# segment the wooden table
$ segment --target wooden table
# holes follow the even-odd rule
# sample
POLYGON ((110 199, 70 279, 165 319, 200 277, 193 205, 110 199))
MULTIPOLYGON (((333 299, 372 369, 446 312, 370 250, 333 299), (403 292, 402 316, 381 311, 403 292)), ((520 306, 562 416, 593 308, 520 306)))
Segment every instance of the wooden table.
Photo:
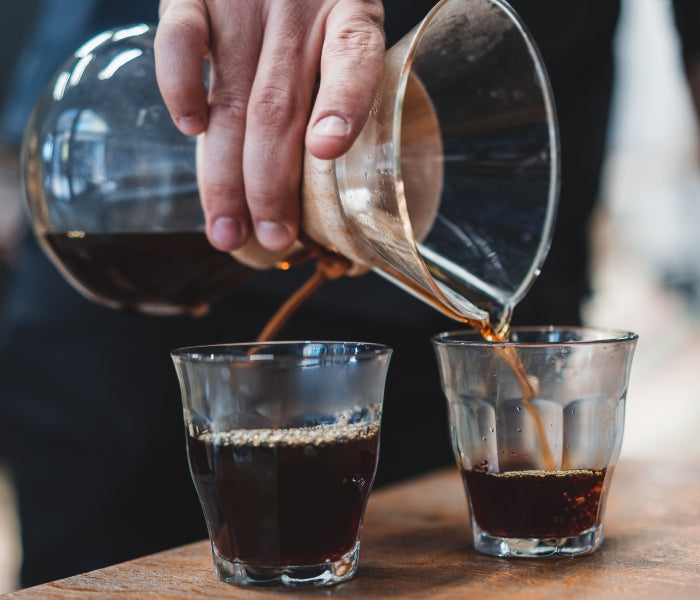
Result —
POLYGON ((527 559, 500 559, 482 555, 472 550, 468 529, 466 500, 456 468, 445 470, 375 492, 370 501, 362 538, 359 572, 353 580, 331 588, 292 590, 241 589, 218 581, 213 571, 209 543, 204 541, 92 572, 8 594, 6 598, 77 599, 95 598, 106 599, 224 598, 239 599, 286 598, 297 600, 333 597, 370 599, 541 598, 700 598, 700 464, 622 461, 616 470, 611 489, 606 520, 606 537, 601 548, 593 555, 574 558, 527 559))

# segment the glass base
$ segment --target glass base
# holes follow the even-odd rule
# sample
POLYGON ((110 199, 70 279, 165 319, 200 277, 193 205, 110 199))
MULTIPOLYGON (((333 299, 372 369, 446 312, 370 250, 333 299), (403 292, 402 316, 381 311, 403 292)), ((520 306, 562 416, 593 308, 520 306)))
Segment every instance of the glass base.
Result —
POLYGON ((472 518, 473 541, 475 549, 483 553, 500 557, 511 557, 534 558, 552 556, 574 556, 592 553, 599 547, 603 539, 603 525, 595 526, 576 536, 557 538, 519 538, 495 536, 489 534, 481 529, 472 518))
POLYGON ((250 587, 267 587, 286 586, 293 587, 333 585, 352 578, 357 571, 359 558, 359 541, 352 550, 336 561, 323 563, 315 565, 291 566, 253 566, 237 560, 231 561, 223 557, 213 548, 214 565, 219 578, 227 583, 239 586, 250 587))

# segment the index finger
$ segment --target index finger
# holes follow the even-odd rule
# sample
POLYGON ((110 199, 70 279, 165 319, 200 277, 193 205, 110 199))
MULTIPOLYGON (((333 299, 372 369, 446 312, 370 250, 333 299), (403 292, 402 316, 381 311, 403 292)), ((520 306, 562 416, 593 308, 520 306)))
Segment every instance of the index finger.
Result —
POLYGON ((329 160, 336 158, 348 150, 364 126, 380 82, 384 62, 385 42, 383 27, 384 13, 382 2, 372 0, 345 0, 338 3, 331 12, 326 23, 326 34, 321 56, 320 83, 306 135, 306 147, 317 158, 329 160))
POLYGON ((171 0, 161 2, 160 20, 158 25, 154 44, 156 75, 162 96, 173 120, 183 134, 193 136, 201 133, 206 129, 208 120, 208 108, 207 93, 203 77, 202 64, 208 53, 209 43, 209 26, 206 8, 200 0, 171 0))

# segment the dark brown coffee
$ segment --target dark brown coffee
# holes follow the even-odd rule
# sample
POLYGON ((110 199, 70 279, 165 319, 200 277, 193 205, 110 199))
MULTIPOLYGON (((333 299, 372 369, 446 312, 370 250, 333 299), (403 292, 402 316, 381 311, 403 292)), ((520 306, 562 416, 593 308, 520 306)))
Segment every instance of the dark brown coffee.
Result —
POLYGON ((312 565, 337 560, 352 550, 357 541, 364 511, 375 473, 379 443, 379 424, 336 425, 280 430, 240 430, 224 433, 203 433, 196 437, 188 436, 187 444, 191 471, 207 521, 211 539, 218 553, 225 559, 260 566, 312 565))
POLYGON ((474 519, 481 529, 492 536, 522 538, 559 538, 577 536, 602 522, 601 500, 604 493, 606 476, 612 472, 603 468, 599 469, 579 469, 553 472, 537 470, 491 473, 480 470, 462 470, 462 476, 474 519))
POLYGON ((76 232, 47 233, 42 236, 43 243, 58 260, 64 275, 88 296, 103 303, 139 311, 172 314, 184 312, 199 314, 206 312, 211 304, 245 280, 253 271, 239 263, 228 254, 214 249, 207 240, 203 232, 142 232, 110 234, 76 232))

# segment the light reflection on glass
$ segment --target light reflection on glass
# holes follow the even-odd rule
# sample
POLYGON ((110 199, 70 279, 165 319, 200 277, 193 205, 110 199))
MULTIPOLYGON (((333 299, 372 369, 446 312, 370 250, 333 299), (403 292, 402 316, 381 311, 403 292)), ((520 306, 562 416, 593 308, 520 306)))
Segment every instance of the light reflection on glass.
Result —
POLYGON ((122 66, 139 57, 143 54, 142 50, 136 49, 130 49, 118 54, 98 73, 97 78, 100 80, 105 80, 111 78, 122 66))
POLYGON ((127 28, 119 30, 114 33, 112 37, 113 41, 117 41, 132 37, 138 36, 143 34, 147 32, 149 28, 147 24, 139 24, 132 27, 127 28))
POLYGON ((80 81, 84 73, 88 66, 94 59, 94 54, 89 54, 80 58, 76 64, 70 76, 68 84, 72 86, 77 85, 80 81))
POLYGON ((55 84, 52 93, 53 99, 56 101, 60 101, 63 97, 70 78, 70 74, 64 71, 57 76, 55 84))
POLYGON ((89 40, 75 52, 75 56, 80 58, 81 57, 86 56, 91 53, 99 46, 105 42, 111 39, 112 33, 108 31, 99 34, 89 40))

